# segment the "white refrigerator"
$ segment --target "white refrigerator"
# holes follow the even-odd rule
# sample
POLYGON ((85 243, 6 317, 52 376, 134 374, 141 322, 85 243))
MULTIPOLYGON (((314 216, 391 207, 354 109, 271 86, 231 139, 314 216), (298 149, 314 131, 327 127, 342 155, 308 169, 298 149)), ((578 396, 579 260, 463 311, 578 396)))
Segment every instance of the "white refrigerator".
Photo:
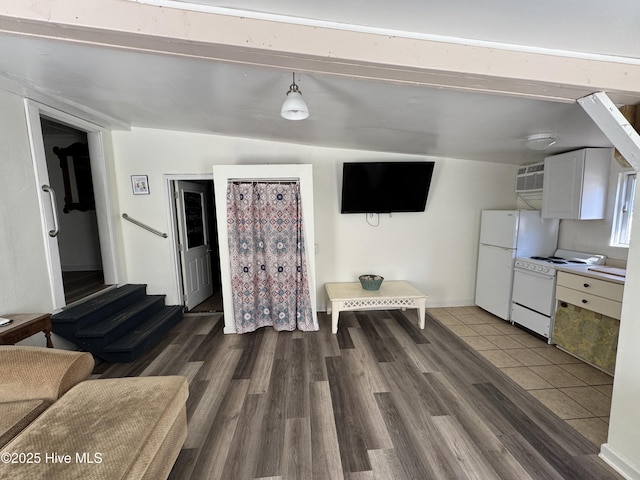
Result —
POLYGON ((485 310, 505 320, 510 320, 513 277, 513 270, 516 257, 546 256, 553 255, 557 247, 559 219, 543 219, 539 210, 483 210, 481 214, 481 223, 476 285, 475 304, 485 310))

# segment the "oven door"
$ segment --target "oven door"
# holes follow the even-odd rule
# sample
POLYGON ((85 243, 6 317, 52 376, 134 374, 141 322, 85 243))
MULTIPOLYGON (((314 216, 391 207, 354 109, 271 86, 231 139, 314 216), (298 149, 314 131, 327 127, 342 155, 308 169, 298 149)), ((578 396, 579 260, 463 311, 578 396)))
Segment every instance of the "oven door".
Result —
POLYGON ((554 311, 555 295, 555 277, 526 270, 521 270, 517 268, 514 271, 514 278, 512 298, 513 303, 517 304, 546 316, 551 317, 554 311))

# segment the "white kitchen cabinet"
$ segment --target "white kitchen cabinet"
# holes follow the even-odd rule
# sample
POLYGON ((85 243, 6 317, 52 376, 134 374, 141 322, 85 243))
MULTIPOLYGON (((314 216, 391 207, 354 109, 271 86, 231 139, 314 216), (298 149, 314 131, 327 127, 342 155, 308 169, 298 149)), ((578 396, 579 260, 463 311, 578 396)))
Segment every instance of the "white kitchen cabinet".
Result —
POLYGON ((557 275, 556 299, 561 302, 562 301, 620 320, 621 316, 622 303, 624 284, 607 281, 588 277, 583 275, 566 273, 561 271, 557 275))
POLYGON ((557 303, 552 340, 559 348, 591 364, 612 375, 614 375, 624 287, 623 283, 594 278, 589 276, 559 271, 557 277, 556 297, 557 303))
POLYGON ((542 218, 549 218, 589 220, 604 218, 610 166, 612 155, 612 148, 586 148, 545 158, 542 218))

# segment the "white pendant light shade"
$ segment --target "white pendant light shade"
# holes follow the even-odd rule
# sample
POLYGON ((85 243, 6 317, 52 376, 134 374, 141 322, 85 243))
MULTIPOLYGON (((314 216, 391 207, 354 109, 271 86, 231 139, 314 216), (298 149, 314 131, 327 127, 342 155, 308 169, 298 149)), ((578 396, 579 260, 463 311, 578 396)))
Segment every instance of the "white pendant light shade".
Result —
POLYGON ((289 120, 301 120, 306 119, 309 115, 308 107, 303 99, 301 94, 297 91, 290 91, 287 96, 282 106, 281 113, 282 117, 289 120))
POLYGON ((309 114, 309 109, 302 96, 300 91, 295 83, 295 75, 294 77, 294 82, 291 84, 281 109, 281 116, 288 120, 302 120, 308 118, 309 114))

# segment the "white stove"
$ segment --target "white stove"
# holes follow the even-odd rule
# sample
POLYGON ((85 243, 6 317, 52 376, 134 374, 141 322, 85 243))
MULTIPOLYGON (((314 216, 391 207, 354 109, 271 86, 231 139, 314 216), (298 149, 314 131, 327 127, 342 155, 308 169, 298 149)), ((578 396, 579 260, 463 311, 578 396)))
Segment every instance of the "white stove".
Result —
POLYGON ((601 265, 605 263, 606 257, 602 255, 580 252, 558 249, 553 255, 547 256, 520 257, 515 260, 512 299, 511 321, 524 327, 546 338, 551 344, 551 335, 555 310, 555 287, 556 267, 569 268, 582 265, 601 265))
POLYGON ((555 266, 567 267, 583 265, 604 265, 606 258, 604 255, 594 254, 558 249, 553 255, 545 256, 520 257, 515 260, 515 268, 548 275, 555 276, 555 266))

